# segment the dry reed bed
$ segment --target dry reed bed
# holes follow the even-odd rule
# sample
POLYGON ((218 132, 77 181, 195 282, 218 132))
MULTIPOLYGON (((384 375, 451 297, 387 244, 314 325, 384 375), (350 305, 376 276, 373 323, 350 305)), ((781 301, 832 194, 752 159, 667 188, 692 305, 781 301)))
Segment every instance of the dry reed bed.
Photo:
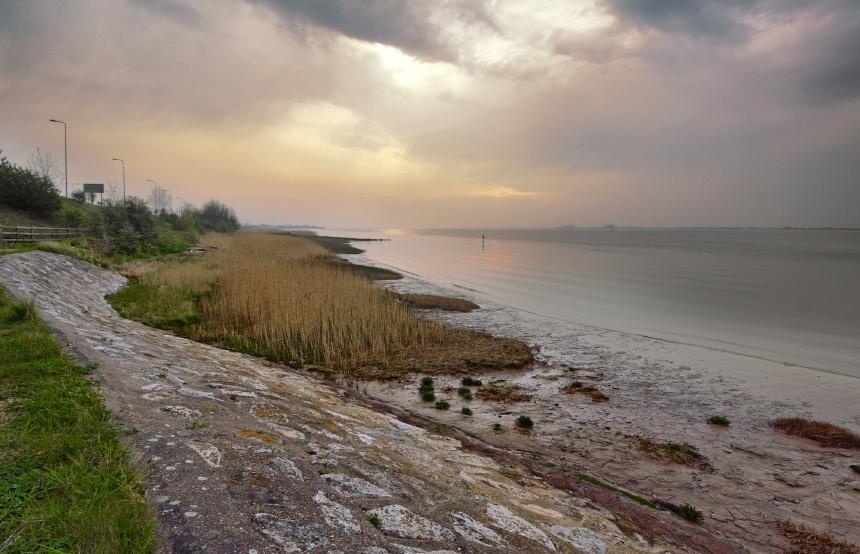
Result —
POLYGON ((361 377, 385 377, 396 371, 465 372, 478 368, 492 369, 520 367, 532 360, 531 351, 520 341, 495 338, 485 334, 453 329, 415 317, 397 296, 358 276, 319 245, 298 237, 263 233, 239 233, 228 240, 218 239, 218 251, 179 262, 164 264, 140 277, 141 282, 151 286, 194 291, 201 296, 198 322, 192 331, 195 338, 262 355, 279 362, 301 364, 317 364, 361 377))

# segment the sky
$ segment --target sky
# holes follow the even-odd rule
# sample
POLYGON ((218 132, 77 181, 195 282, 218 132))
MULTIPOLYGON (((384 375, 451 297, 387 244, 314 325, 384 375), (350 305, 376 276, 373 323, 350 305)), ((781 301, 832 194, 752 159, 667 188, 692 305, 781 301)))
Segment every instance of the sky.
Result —
POLYGON ((128 194, 147 196, 153 179, 179 199, 197 204, 214 197, 233 205, 242 221, 250 223, 304 223, 340 227, 550 227, 559 225, 728 226, 860 226, 860 2, 851 0, 196 0, 3 0, 0 10, 0 148, 10 161, 24 164, 36 147, 63 163, 62 127, 47 120, 66 120, 69 131, 69 182, 122 183, 118 157, 126 159, 128 194))

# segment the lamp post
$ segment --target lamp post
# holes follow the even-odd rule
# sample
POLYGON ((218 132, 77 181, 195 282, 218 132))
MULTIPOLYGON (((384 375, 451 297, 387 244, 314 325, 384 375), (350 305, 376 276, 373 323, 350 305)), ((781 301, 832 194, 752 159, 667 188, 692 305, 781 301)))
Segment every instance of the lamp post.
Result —
POLYGON ((68 159, 67 136, 67 124, 63 121, 53 119, 48 120, 51 122, 63 124, 64 128, 64 161, 65 169, 64 173, 65 187, 65 195, 68 199, 68 159))
POLYGON ((125 163, 124 159, 116 158, 112 158, 113 161, 119 161, 122 163, 122 167, 123 189, 123 201, 125 204, 126 198, 126 188, 125 167, 125 163))

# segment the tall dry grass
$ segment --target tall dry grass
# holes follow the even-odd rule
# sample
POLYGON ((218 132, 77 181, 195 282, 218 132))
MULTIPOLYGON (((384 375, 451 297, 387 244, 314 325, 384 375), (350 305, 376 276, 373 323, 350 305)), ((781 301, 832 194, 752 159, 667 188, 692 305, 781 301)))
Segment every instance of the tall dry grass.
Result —
MULTIPOLYGON (((441 325, 418 319, 393 295, 331 262, 331 255, 321 247, 298 237, 258 233, 242 233, 233 237, 223 249, 211 254, 217 273, 217 283, 210 294, 202 299, 200 306, 200 322, 197 329, 198 338, 220 341, 231 346, 263 353, 278 360, 321 364, 335 369, 348 370, 370 364, 386 365, 393 354, 413 346, 444 341, 447 332, 441 325)), ((174 274, 160 278, 182 281, 187 276, 179 270, 174 274)))

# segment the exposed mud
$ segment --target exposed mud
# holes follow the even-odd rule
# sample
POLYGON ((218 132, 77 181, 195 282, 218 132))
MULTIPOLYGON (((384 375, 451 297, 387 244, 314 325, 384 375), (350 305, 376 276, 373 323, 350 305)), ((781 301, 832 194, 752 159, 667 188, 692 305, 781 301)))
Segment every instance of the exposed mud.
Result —
MULTIPOLYGON (((384 286, 399 293, 458 294, 483 306, 472 313, 421 312, 425 316, 448 324, 523 339, 537 350, 538 365, 529 370, 477 374, 485 384, 501 378, 530 398, 513 405, 477 399, 470 401, 440 391, 457 389, 459 377, 436 377, 436 398, 450 402, 450 411, 434 410, 432 402, 422 402, 417 392, 420 375, 398 382, 361 384, 366 393, 474 435, 491 444, 539 461, 557 486, 582 487, 568 478, 581 473, 597 476, 645 498, 695 506, 705 514, 701 526, 757 551, 782 552, 790 545, 776 527, 780 521, 790 520, 850 542, 860 543, 860 480, 850 467, 859 460, 856 450, 820 447, 817 443, 775 432, 767 422, 780 417, 800 416, 826 419, 855 430, 860 429, 860 380, 839 375, 823 374, 752 358, 545 318, 497 305, 477 294, 428 283, 406 273, 404 279, 384 286), (688 466, 658 458, 640 448, 639 436, 661 444, 691 445, 703 458, 688 466), (522 413, 531 417, 536 425, 529 436, 514 432, 514 421, 522 413), (566 394, 574 388, 599 390, 609 400, 596 402, 589 394, 566 394), (717 413, 730 417, 731 427, 710 426, 706 420, 717 413), (471 417, 459 413, 464 404, 472 410, 471 417)), ((361 256, 361 263, 373 263, 361 256)))
POLYGON ((458 439, 438 435, 351 400, 349 392, 251 357, 200 344, 120 318, 103 298, 124 284, 123 277, 76 260, 42 251, 0 257, 0 283, 17 298, 33 299, 41 316, 85 359, 98 363, 97 376, 106 402, 147 473, 148 494, 157 517, 163 552, 355 552, 379 554, 385 552, 658 552, 683 550, 665 545, 657 536, 647 540, 627 523, 622 530, 616 516, 586 500, 552 486, 517 463, 507 463, 464 448, 458 439))

